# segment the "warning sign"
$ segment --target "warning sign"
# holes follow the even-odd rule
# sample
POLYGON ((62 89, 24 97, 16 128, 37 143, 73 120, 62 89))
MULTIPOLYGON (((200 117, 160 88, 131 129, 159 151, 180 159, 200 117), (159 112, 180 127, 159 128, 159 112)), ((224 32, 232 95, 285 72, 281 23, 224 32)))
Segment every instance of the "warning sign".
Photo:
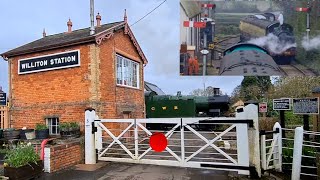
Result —
POLYGON ((262 112, 267 112, 267 103, 265 102, 261 102, 263 103, 259 103, 259 112, 264 113, 262 112))

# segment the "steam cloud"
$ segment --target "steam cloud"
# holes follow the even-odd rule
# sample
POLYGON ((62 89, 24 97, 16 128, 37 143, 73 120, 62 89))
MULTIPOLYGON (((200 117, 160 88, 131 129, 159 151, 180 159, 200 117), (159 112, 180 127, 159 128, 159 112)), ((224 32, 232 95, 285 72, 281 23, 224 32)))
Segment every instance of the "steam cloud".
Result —
POLYGON ((276 36, 272 34, 269 34, 266 36, 254 39, 251 39, 248 43, 256 44, 257 45, 265 48, 272 52, 272 53, 276 54, 280 54, 284 52, 290 48, 295 47, 297 47, 297 44, 295 43, 287 43, 289 42, 284 43, 280 42, 279 38, 276 36))
POLYGON ((320 35, 316 37, 311 39, 308 42, 306 35, 303 39, 301 43, 303 48, 308 51, 318 49, 319 51, 320 47, 320 35))

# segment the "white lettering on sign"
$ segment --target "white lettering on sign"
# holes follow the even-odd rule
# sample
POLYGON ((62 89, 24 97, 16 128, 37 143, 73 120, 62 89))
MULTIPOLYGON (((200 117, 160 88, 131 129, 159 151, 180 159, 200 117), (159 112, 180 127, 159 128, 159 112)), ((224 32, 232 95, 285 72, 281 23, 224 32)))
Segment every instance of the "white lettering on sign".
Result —
POLYGON ((51 58, 50 63, 51 65, 64 63, 67 62, 71 62, 76 61, 76 57, 74 56, 67 56, 69 57, 65 57, 52 59, 51 58))
POLYGON ((78 50, 75 50, 71 51, 67 51, 60 53, 51 54, 42 56, 32 57, 33 58, 20 59, 18 62, 18 74, 25 74, 29 73, 45 71, 58 69, 74 67, 80 66, 80 51, 78 50))
POLYGON ((48 61, 46 60, 42 60, 44 61, 39 61, 27 63, 21 64, 23 70, 24 69, 37 67, 40 67, 48 65, 48 61))

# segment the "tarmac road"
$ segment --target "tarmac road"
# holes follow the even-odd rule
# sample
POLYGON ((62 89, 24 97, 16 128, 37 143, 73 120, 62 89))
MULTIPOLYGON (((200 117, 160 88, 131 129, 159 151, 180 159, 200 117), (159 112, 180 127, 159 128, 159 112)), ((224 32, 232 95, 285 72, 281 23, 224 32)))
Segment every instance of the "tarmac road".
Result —
POLYGON ((184 168, 161 166, 136 164, 107 162, 104 166, 96 170, 92 171, 88 168, 83 168, 80 170, 75 167, 75 168, 57 173, 48 174, 48 172, 38 179, 49 180, 112 180, 211 180, 215 179, 220 180, 226 180, 231 178, 231 172, 223 171, 200 169, 184 168))

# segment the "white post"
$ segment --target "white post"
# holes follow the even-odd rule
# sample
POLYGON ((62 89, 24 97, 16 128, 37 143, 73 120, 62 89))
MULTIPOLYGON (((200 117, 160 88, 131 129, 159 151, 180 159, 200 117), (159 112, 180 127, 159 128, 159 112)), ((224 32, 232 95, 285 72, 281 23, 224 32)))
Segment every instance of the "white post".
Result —
POLYGON ((50 173, 51 172, 50 163, 51 165, 50 158, 50 154, 51 156, 50 150, 51 152, 50 148, 44 148, 44 172, 46 172, 50 173))
MULTIPOLYGON (((236 125, 237 141, 237 150, 238 166, 242 166, 249 167, 249 148, 248 129, 248 125, 246 124, 238 124, 236 125)), ((247 171, 238 171, 239 174, 250 175, 247 171)))
MULTIPOLYGON (((97 133, 96 131, 94 135, 95 143, 95 147, 98 151, 99 152, 102 148, 102 129, 100 125, 98 124, 101 123, 100 119, 99 121, 94 121, 95 126, 97 129, 97 133)), ((96 119, 99 119, 97 116, 96 119)))
POLYGON ((181 163, 184 168, 185 165, 185 151, 184 136, 184 125, 185 125, 182 120, 182 117, 181 120, 181 128, 180 126, 181 130, 180 128, 181 138, 181 163))
POLYGON ((250 165, 254 167, 255 167, 256 172, 258 177, 261 177, 261 165, 260 158, 261 160, 260 151, 260 136, 259 132, 258 113, 258 109, 257 105, 251 104, 250 104, 244 107, 244 115, 246 119, 252 119, 253 121, 253 128, 249 128, 248 135, 249 135, 249 139, 250 145, 249 143, 250 159, 250 165))
POLYGON ((266 135, 262 135, 261 138, 261 154, 262 168, 263 170, 267 170, 266 154, 266 135))
POLYGON ((292 171, 292 175, 291 179, 294 180, 300 180, 301 164, 302 154, 303 136, 303 129, 302 127, 298 127, 295 129, 294 144, 293 158, 292 171))
MULTIPOLYGON (((249 166, 249 158, 250 160, 249 153, 250 153, 248 148, 249 148, 249 145, 248 132, 245 133, 247 133, 246 135, 242 135, 241 128, 243 128, 243 126, 236 125, 237 141, 237 151, 238 163, 241 163, 241 165, 248 166, 249 166), (243 140, 248 141, 244 144, 241 143, 243 143, 243 140), (247 150, 244 149, 247 148, 247 150), (245 147, 246 145, 247 147, 245 147), (241 147, 243 148, 240 148, 241 147)), ((236 108, 236 118, 239 119, 246 119, 246 117, 243 106, 240 106, 236 108)), ((238 174, 247 174, 243 171, 238 171, 238 174)), ((245 125, 246 127, 244 128, 249 128, 245 125)))
POLYGON ((139 139, 138 134, 139 136, 138 132, 138 128, 137 121, 138 120, 134 119, 134 134, 135 148, 135 159, 138 159, 139 155, 139 150, 138 152, 139 146, 138 148, 139 144, 139 140, 138 137, 139 139))
POLYGON ((273 128, 273 131, 276 131, 278 127, 279 131, 279 133, 274 133, 273 136, 273 141, 276 141, 277 139, 277 143, 275 145, 274 152, 278 152, 273 155, 274 157, 274 161, 273 163, 275 167, 275 170, 279 172, 282 172, 282 132, 281 125, 277 122, 276 122, 273 128))
POLYGON ((95 138, 93 133, 92 132, 92 123, 93 123, 96 116, 95 111, 94 109, 86 109, 85 114, 85 164, 96 164, 96 159, 95 142, 95 138))

